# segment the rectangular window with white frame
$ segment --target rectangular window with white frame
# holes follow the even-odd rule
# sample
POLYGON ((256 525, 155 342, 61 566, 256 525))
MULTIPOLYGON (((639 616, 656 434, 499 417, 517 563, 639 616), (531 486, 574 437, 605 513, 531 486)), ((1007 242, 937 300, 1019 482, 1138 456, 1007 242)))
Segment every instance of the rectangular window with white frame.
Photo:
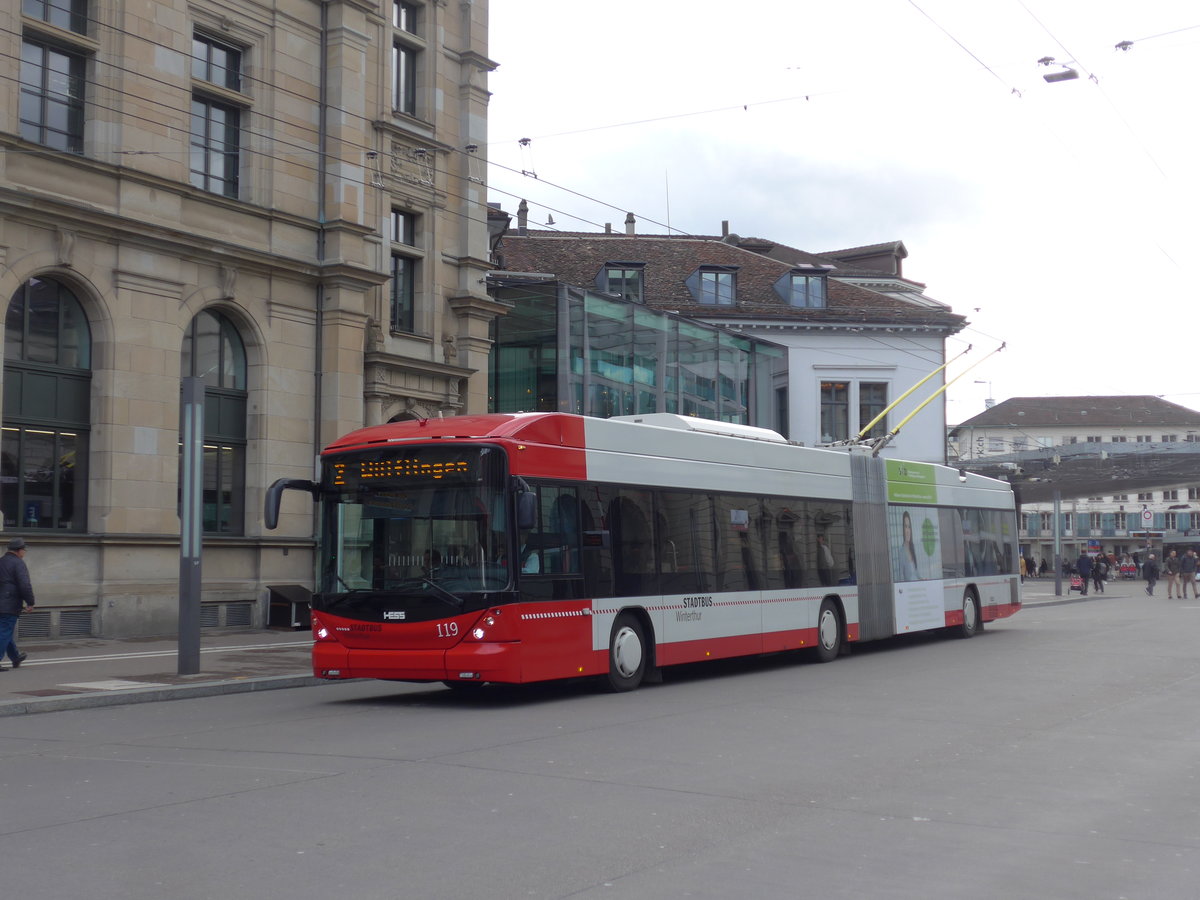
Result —
POLYGON ((400 0, 393 0, 393 44, 392 53, 393 107, 397 112, 416 117, 420 114, 419 91, 420 64, 424 49, 422 14, 426 11, 421 5, 400 0))
POLYGON ((822 381, 820 387, 820 418, 821 440, 824 444, 847 440, 849 436, 849 383, 845 381, 822 381))
POLYGON ((1123 532, 1127 530, 1127 514, 1122 511, 1114 513, 1114 527, 1117 532, 1123 532))
POLYGON ((407 210, 393 209, 391 213, 390 236, 392 247, 390 263, 389 306, 389 316, 390 330, 395 333, 414 333, 417 325, 417 304, 419 277, 422 262, 419 233, 420 216, 407 210))
POLYGON ((205 191, 235 198, 239 196, 242 134, 250 99, 241 97, 244 50, 198 31, 193 34, 191 76, 192 80, 190 153, 189 158, 190 181, 192 185, 205 191))
POLYGON ((736 272, 728 270, 702 269, 696 273, 698 286, 696 299, 699 303, 707 305, 734 305, 736 300, 736 272))
POLYGON ((824 308, 826 304, 826 277, 822 275, 815 275, 794 273, 789 276, 789 306, 805 308, 824 308))
POLYGON ((639 303, 643 303, 643 269, 639 266, 631 266, 611 265, 604 268, 604 290, 609 293, 616 294, 629 301, 639 303))
POLYGON ((61 29, 85 36, 88 30, 88 0, 22 0, 21 6, 23 15, 42 21, 61 29))
POLYGON ((82 53, 27 36, 22 42, 20 74, 20 132, 23 139, 57 150, 78 153, 83 151, 85 113, 84 108, 87 57, 82 53))
MULTIPOLYGON (((888 384, 881 382, 860 382, 858 386, 859 406, 859 420, 857 424, 858 431, 860 431, 882 414, 888 405, 888 384)), ((863 438, 883 438, 887 433, 887 417, 883 416, 863 438)))

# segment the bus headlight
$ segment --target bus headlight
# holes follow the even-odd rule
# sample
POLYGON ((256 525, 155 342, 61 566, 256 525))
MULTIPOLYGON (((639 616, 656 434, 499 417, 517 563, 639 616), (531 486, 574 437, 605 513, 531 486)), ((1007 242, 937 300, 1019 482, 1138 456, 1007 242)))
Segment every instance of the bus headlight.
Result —
POLYGON ((312 632, 314 641, 332 641, 336 640, 331 631, 320 619, 317 614, 313 614, 311 618, 312 632))
POLYGON ((502 642, 509 642, 517 639, 514 629, 516 622, 512 617, 503 617, 500 609, 495 608, 484 613, 468 633, 470 639, 477 641, 502 642))

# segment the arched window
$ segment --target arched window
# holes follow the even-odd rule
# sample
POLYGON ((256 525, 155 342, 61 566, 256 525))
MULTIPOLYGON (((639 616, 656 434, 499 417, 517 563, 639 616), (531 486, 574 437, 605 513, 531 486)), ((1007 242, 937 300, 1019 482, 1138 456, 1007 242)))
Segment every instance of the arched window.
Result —
POLYGON ((205 386, 204 438, 203 443, 203 531, 207 534, 235 535, 244 533, 245 458, 246 445, 247 365, 244 345, 233 323, 219 312, 203 311, 192 320, 183 344, 182 357, 182 377, 199 377, 205 386))
POLYGON ((5 528, 86 530, 88 437, 90 421, 91 333, 82 305, 69 288, 50 278, 34 278, 24 284, 11 299, 6 314, 4 373, 3 432, 0 442, 0 502, 5 528))

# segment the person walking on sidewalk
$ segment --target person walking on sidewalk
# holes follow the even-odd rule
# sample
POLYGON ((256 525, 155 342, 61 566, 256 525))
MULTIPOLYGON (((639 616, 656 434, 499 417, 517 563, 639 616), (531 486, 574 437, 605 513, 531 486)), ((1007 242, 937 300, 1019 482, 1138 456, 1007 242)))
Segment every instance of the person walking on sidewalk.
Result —
POLYGON ((1102 552, 1092 561, 1092 573, 1093 585, 1096 591, 1100 593, 1105 592, 1105 583, 1107 580, 1109 569, 1109 564, 1102 552))
POLYGON ((1179 599, 1186 599, 1188 595, 1188 589, 1190 585, 1193 597, 1197 596, 1196 576, 1197 572, 1197 558, 1194 549, 1188 549, 1180 561, 1179 584, 1179 599))
POLYGON ((20 537, 11 539, 8 545, 8 551, 0 560, 0 662, 7 653, 13 668, 19 667, 26 658, 26 654, 19 651, 13 637, 19 616, 26 608, 33 609, 35 600, 27 567, 24 558, 26 550, 25 541, 20 537))
POLYGON ((1168 592, 1168 599, 1172 599, 1174 595, 1179 592, 1179 575, 1181 566, 1181 562, 1175 550, 1171 550, 1165 557, 1163 563, 1166 575, 1167 588, 1168 592))
POLYGON ((1153 553, 1150 553, 1141 567, 1142 573, 1147 585, 1146 592, 1148 596, 1153 596, 1154 587, 1161 571, 1153 553))
POLYGON ((1087 596, 1088 592, 1088 586, 1091 579, 1093 565, 1091 557, 1084 550, 1080 555, 1075 564, 1075 568, 1081 579, 1081 583, 1080 592, 1081 596, 1087 596))

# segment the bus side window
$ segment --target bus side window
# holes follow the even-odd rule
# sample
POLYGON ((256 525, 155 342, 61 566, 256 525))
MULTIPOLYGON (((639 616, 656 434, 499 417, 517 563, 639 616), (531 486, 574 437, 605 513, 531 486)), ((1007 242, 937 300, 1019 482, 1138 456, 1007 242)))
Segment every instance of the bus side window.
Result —
POLYGON ((580 532, 578 503, 575 488, 560 488, 552 502, 549 515, 549 533, 558 546, 550 549, 555 555, 548 558, 547 571, 564 574, 576 574, 580 572, 580 532))
POLYGON ((766 570, 766 587, 774 589, 787 588, 798 588, 803 586, 806 569, 812 571, 811 561, 806 561, 805 554, 806 541, 804 532, 806 517, 803 501, 783 498, 768 498, 763 501, 762 528, 765 532, 764 547, 767 559, 766 570))
POLYGON ((661 591, 667 594, 683 594, 715 590, 714 570, 716 561, 713 528, 713 510, 711 498, 705 494, 676 491, 660 491, 657 497, 659 514, 658 551, 662 574, 661 591))
POLYGON ((590 484, 584 486, 581 501, 582 511, 582 569, 584 577, 584 594, 589 597, 602 598, 613 596, 612 538, 610 513, 616 501, 616 489, 609 486, 590 484))
POLYGON ((618 495, 609 506, 608 517, 612 535, 615 596, 634 596, 657 593, 658 581, 651 513, 653 504, 650 492, 632 489, 619 489, 618 495))
POLYGON ((761 561, 763 554, 762 533, 757 524, 761 519, 759 499, 742 496, 716 495, 715 500, 717 552, 714 557, 718 560, 717 577, 719 590, 756 590, 762 588, 761 561))

